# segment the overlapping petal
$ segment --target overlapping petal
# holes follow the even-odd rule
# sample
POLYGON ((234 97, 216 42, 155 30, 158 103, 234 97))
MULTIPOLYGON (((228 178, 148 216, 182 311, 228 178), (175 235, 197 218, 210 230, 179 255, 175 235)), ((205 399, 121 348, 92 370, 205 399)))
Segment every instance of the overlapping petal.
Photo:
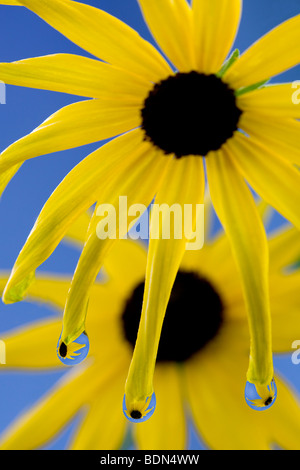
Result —
POLYGON ((111 178, 128 165, 128 159, 142 155, 151 147, 148 142, 144 142, 142 132, 138 129, 122 136, 110 142, 88 156, 69 173, 47 201, 38 218, 14 266, 11 277, 5 290, 3 298, 5 302, 14 302, 22 299, 29 285, 32 281, 35 269, 49 257, 78 216, 90 207, 104 190, 110 184, 111 178), (103 185, 99 187, 99 182, 103 185))
POLYGON ((269 32, 250 47, 229 69, 225 75, 225 79, 235 89, 255 84, 279 74, 295 66, 299 63, 300 49, 300 15, 297 15, 278 26, 269 32))
POLYGON ((234 156, 235 161, 240 170, 255 191, 266 201, 297 227, 300 228, 300 194, 298 189, 300 184, 300 175, 299 171, 274 151, 271 150, 252 135, 251 140, 238 132, 228 143, 228 147, 234 156))
POLYGON ((151 0, 139 0, 139 2, 145 21, 157 42, 163 51, 173 64, 182 72, 191 70, 196 68, 196 56, 193 43, 193 36, 190 34, 193 29, 193 21, 191 9, 186 0, 160 0, 159 2, 151 0))
POLYGON ((70 445, 70 450, 107 450, 120 449, 124 438, 127 426, 127 422, 123 414, 121 405, 122 401, 125 377, 126 365, 123 366, 125 367, 121 370, 99 390, 99 394, 93 401, 89 401, 86 406, 87 409, 86 414, 80 426, 76 431, 70 445))
POLYGON ((241 119, 240 124, 244 131, 253 138, 267 146, 269 151, 281 156, 292 163, 300 166, 300 148, 299 144, 300 126, 300 122, 294 119, 288 118, 284 119, 262 114, 252 112, 250 113, 245 113, 241 119))
POLYGON ((4 450, 29 450, 39 448, 56 435, 56 434, 77 412, 88 400, 95 396, 101 384, 107 382, 120 368, 119 364, 115 363, 113 367, 103 367, 101 376, 97 375, 96 370, 91 361, 87 361, 86 363, 75 368, 61 379, 53 388, 50 392, 40 399, 35 406, 25 413, 17 420, 13 423, 0 440, 0 448, 4 450), (73 393, 75 389, 80 390, 80 393, 73 393), (63 402, 64 406, 60 406, 63 402))
POLYGON ((166 364, 157 365, 155 373, 154 384, 158 400, 155 413, 148 422, 141 423, 134 429, 135 438, 138 449, 145 450, 185 450, 187 442, 187 426, 184 413, 183 398, 181 391, 181 379, 178 367, 174 364, 166 364))
POLYGON ((156 81, 170 72, 170 68, 163 58, 151 44, 141 38, 137 32, 121 21, 106 12, 94 7, 73 1, 65 0, 51 0, 51 2, 42 2, 39 0, 22 0, 20 3, 31 10, 73 42, 95 56, 105 61, 121 67, 126 70, 130 70, 144 77, 150 81, 156 81))
POLYGON ((149 86, 146 80, 131 73, 126 70, 120 70, 112 66, 90 58, 72 54, 53 54, 50 55, 26 59, 10 63, 0 63, 0 79, 7 84, 42 89, 88 97, 115 100, 122 103, 127 101, 127 104, 140 104, 141 100, 146 96, 149 86))
POLYGON ((62 108, 51 116, 32 132, 21 139, 15 142, 0 154, 0 172, 6 171, 12 166, 30 158, 80 146, 91 143, 110 138, 128 131, 139 126, 140 122, 138 107, 122 107, 122 105, 114 102, 102 101, 97 99, 78 102, 62 108))
POLYGON ((209 74, 218 72, 221 68, 233 44, 238 28, 240 20, 242 7, 242 1, 240 0, 213 0, 208 1, 204 0, 192 0, 192 6, 194 21, 194 39, 197 62, 197 69, 201 72, 209 74))
POLYGON ((67 300, 65 310, 62 336, 62 340, 66 345, 80 335, 85 330, 85 320, 87 312, 90 290, 103 264, 106 255, 117 239, 122 239, 127 233, 129 229, 127 215, 127 210, 135 204, 143 205, 145 211, 151 202, 160 185, 170 161, 158 151, 146 145, 132 153, 131 157, 127 159, 127 163, 123 170, 111 178, 110 184, 103 190, 88 231, 87 239, 74 274, 67 300), (103 234, 98 227, 104 212, 108 211, 113 220, 109 222, 108 232, 103 234), (126 207, 123 212, 120 199, 124 193, 126 197, 126 207), (145 183, 140 184, 141 180, 145 183))
POLYGON ((237 341, 240 335, 234 335, 234 331, 228 325, 228 329, 219 340, 219 345, 215 342, 206 355, 201 355, 193 359, 184 370, 186 374, 187 393, 193 416, 198 430, 207 445, 212 449, 225 450, 270 450, 277 445, 284 449, 299 449, 299 399, 277 375, 276 380, 279 390, 276 406, 264 413, 255 413, 246 405, 242 392, 244 385, 244 379, 242 371, 246 367, 247 356, 240 348, 237 341), (236 432, 240 428, 244 432, 236 432), (223 353, 226 347, 226 354, 223 353))
POLYGON ((263 113, 266 121, 266 117, 271 118, 275 117, 278 118, 295 118, 300 119, 300 106, 292 96, 297 92, 291 83, 285 83, 283 84, 279 84, 267 86, 256 90, 250 93, 246 93, 237 98, 237 106, 244 111, 263 113))

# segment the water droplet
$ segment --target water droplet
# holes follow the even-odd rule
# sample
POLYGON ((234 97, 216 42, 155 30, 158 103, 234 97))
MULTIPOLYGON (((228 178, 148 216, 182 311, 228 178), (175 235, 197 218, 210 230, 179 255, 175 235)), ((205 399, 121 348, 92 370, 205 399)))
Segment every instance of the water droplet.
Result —
POLYGON ((146 402, 143 409, 138 410, 133 409, 129 412, 127 408, 126 401, 126 397, 124 394, 123 403, 123 412, 126 418, 131 422, 135 423, 139 423, 147 421, 153 414, 155 410, 156 406, 156 397, 154 392, 151 397, 150 395, 146 400, 146 402))
POLYGON ((61 341, 61 336, 59 339, 57 346, 57 355, 60 361, 65 365, 71 366, 80 364, 87 356, 89 352, 89 340, 87 334, 84 332, 75 340, 71 343, 67 345, 61 341))
POLYGON ((249 382, 246 383, 245 392, 245 398, 247 403, 249 407, 255 410, 266 410, 273 406, 276 400, 277 396, 277 387, 274 378, 269 385, 263 386, 255 385, 249 382))

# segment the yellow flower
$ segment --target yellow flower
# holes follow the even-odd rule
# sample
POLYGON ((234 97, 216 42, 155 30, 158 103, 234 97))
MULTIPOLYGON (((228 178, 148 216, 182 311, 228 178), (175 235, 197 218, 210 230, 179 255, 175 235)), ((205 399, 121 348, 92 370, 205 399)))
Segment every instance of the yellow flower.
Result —
MULTIPOLYGON (((248 358, 249 343, 247 317, 240 278, 235 265, 227 238, 222 234, 217 236, 198 253, 187 252, 184 257, 171 295, 159 349, 154 381, 157 400, 157 410, 149 421, 132 426, 135 445, 141 449, 185 449, 188 437, 185 412, 191 415, 198 431, 208 447, 215 449, 268 449, 275 445, 288 449, 300 449, 300 409, 298 399, 284 380, 277 377, 278 397, 276 405, 263 413, 255 413, 246 405, 243 395, 245 369, 248 358)), ((65 374, 55 386, 30 409, 21 415, 1 436, 0 445, 1 449, 30 449, 42 447, 57 434, 78 411, 82 411, 82 419, 70 443, 71 449, 118 449, 124 440, 128 423, 122 412, 122 396, 140 316, 146 261, 146 250, 137 242, 125 240, 114 246, 105 262, 104 282, 97 281, 92 288, 87 326, 91 347, 89 356, 84 362, 65 374)), ((284 229, 270 240, 272 274, 270 278, 274 347, 276 353, 288 353, 300 330, 299 309, 299 271, 294 271, 287 275, 284 271, 300 252, 299 237, 296 229, 284 229)), ((22 327, 2 337, 6 345, 6 368, 37 370, 62 367, 54 351, 61 326, 60 314, 57 319, 52 317, 22 327)), ((61 313, 70 281, 55 275, 40 275, 29 291, 29 301, 50 304, 61 313)), ((2 272, 0 290, 5 286, 6 277, 2 272)))
MULTIPOLYGON (((273 376, 270 311, 268 289, 268 254, 266 236, 251 193, 245 181, 268 202, 296 226, 300 227, 299 173, 294 165, 300 162, 298 139, 300 110, 292 101, 292 84, 261 86, 266 80, 300 63, 300 15, 290 19, 267 34, 239 57, 236 52, 227 60, 240 21, 242 0, 193 0, 191 6, 184 0, 138 0, 143 15, 155 39, 174 67, 170 65, 156 49, 125 24, 101 10, 70 0, 23 0, 16 3, 27 7, 96 59, 68 54, 57 54, 0 65, 0 79, 8 84, 45 89, 93 98, 62 108, 31 133, 5 149, 0 158, 0 193, 25 159, 113 137, 119 136, 90 155, 72 170, 48 199, 15 264, 3 296, 6 303, 21 300, 34 278, 34 272, 54 250, 74 220, 95 202, 117 205, 119 195, 126 195, 130 206, 135 203, 149 205, 155 195, 157 204, 199 204, 204 200, 204 163, 213 204, 229 238, 243 282, 251 335, 251 351, 247 379, 267 395, 273 376)), ((184 239, 151 240, 147 265, 142 321, 146 326, 139 335, 127 383, 128 403, 145 403, 153 390, 152 380, 160 330, 171 291, 186 245, 184 239)), ((90 291, 104 259, 114 240, 99 241, 96 232, 97 217, 95 212, 66 303, 62 341, 66 346, 83 333, 90 291)), ((119 223, 120 239, 128 231, 127 223, 119 223)))

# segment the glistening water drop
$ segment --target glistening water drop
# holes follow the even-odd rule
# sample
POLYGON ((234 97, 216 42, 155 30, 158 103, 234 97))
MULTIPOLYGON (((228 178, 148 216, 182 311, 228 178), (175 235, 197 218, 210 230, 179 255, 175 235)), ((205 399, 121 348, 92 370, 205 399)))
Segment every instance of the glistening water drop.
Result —
POLYGON ((72 342, 68 344, 63 343, 60 336, 57 346, 57 355, 59 359, 64 365, 71 366, 79 364, 85 360, 89 352, 89 340, 87 335, 84 331, 79 337, 72 342))
POLYGON ((277 396, 277 387, 274 378, 269 385, 262 386, 256 385, 252 383, 247 381, 245 389, 245 398, 247 403, 249 407, 255 410, 261 411, 262 410, 266 410, 273 406, 276 400, 277 396))
POLYGON ((126 402, 126 395, 124 395, 123 402, 123 412, 126 418, 131 422, 135 423, 139 423, 147 421, 153 414, 155 410, 156 406, 156 397, 154 392, 153 394, 146 399, 146 402, 143 408, 137 407, 137 409, 131 408, 133 409, 128 409, 126 402))

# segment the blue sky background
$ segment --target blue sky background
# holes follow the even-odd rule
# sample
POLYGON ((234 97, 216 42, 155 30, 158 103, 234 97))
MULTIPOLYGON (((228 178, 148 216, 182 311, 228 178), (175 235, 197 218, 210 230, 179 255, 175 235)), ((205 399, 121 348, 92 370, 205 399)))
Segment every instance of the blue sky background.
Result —
MULTIPOLYGON (((31 160, 25 164, 9 185, 0 202, 0 270, 7 270, 11 269, 19 251, 24 243, 40 210, 51 193, 73 166, 100 145, 91 145, 31 160)), ((25 8, 0 6, 0 62, 11 61, 58 52, 86 54, 25 8)), ((7 86, 6 105, 0 105, 0 151, 19 138, 31 131, 51 114, 60 108, 78 100, 74 96, 36 90, 7 86)), ((0 366, 0 432, 22 411, 29 407, 60 377, 61 373, 42 374, 7 372, 4 366, 0 366)), ((235 46, 242 51, 266 32, 288 18, 300 13, 300 0, 244 0, 244 11, 240 29, 235 46)), ((136 0, 92 0, 83 2, 103 9, 123 20, 136 29, 145 38, 153 42, 140 14, 136 0)), ((23 302, 12 306, 0 305, 0 334, 18 325, 49 315, 49 310, 23 302)), ((78 257, 78 252, 65 246, 60 246, 49 260, 44 263, 41 270, 68 273, 73 273, 78 257)), ((300 393, 300 366, 292 365, 290 357, 275 357, 275 365, 294 385, 300 393)), ((77 421, 76 420, 47 448, 56 449, 64 448, 77 421)), ((298 67, 277 78, 276 82, 300 80, 300 68, 298 67)), ((193 433, 190 444, 191 449, 201 449, 202 445, 193 433)), ((282 222, 280 217, 274 217, 273 226, 282 222)), ((295 339, 299 339, 295 331, 295 339)))

